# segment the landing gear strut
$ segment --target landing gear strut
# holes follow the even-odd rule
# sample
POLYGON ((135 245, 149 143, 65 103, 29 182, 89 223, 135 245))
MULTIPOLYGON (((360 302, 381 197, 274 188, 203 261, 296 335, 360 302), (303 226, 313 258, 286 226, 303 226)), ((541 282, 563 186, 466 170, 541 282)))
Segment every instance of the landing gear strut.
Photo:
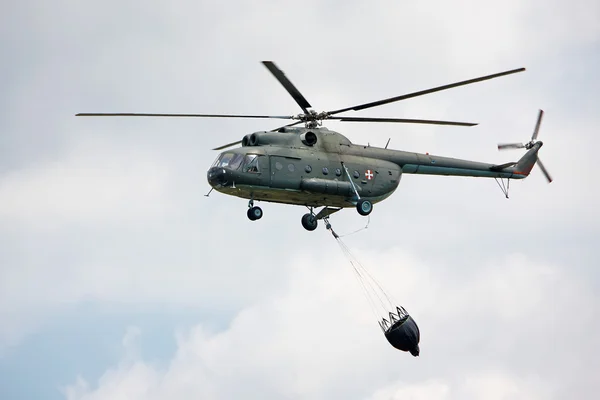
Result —
POLYGON ((357 189, 353 182, 352 178, 349 173, 347 168, 342 161, 342 165, 345 171, 357 199, 356 207, 359 214, 363 216, 366 216, 370 214, 373 208, 373 206, 371 202, 365 199, 361 199, 357 189))
POLYGON ((263 212, 261 208, 257 206, 254 206, 254 204, 253 199, 251 199, 248 204, 249 210, 248 208, 247 214, 248 218, 252 221, 258 220, 259 219, 263 216, 263 212))

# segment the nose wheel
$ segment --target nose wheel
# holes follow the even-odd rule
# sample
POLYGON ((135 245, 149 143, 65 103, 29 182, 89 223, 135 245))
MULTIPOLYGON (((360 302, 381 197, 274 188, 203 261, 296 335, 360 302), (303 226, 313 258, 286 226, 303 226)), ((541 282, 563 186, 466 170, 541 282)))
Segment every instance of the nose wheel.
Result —
POLYGON ((252 221, 258 220, 258 219, 262 218, 263 214, 263 212, 261 208, 257 206, 254 206, 253 200, 250 200, 248 205, 249 209, 248 208, 247 214, 248 218, 252 221))

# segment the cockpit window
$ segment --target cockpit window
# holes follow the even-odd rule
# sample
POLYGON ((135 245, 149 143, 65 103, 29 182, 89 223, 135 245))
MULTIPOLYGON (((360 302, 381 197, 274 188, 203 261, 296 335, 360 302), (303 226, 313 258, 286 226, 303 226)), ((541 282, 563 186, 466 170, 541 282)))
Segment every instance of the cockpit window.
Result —
POLYGON ((215 161, 212 166, 217 167, 227 168, 233 170, 237 170, 241 168, 243 172, 258 173, 261 171, 258 162, 261 156, 262 155, 250 154, 245 155, 228 152, 229 153, 221 153, 215 161))
POLYGON ((222 153, 213 164, 213 167, 225 167, 230 169, 235 170, 239 168, 244 158, 244 155, 233 153, 222 153))
POLYGON ((235 153, 222 153, 217 159, 213 165, 213 167, 227 167, 234 154, 235 153))
POLYGON ((235 154, 229 163, 229 168, 233 170, 237 170, 240 166, 244 158, 244 155, 240 154, 235 154))
POLYGON ((212 167, 217 167, 221 159, 223 158, 224 154, 220 154, 216 159, 212 165, 212 167))
POLYGON ((257 173, 261 171, 259 171, 258 158, 260 156, 253 154, 249 154, 244 157, 243 167, 242 168, 243 172, 257 173))

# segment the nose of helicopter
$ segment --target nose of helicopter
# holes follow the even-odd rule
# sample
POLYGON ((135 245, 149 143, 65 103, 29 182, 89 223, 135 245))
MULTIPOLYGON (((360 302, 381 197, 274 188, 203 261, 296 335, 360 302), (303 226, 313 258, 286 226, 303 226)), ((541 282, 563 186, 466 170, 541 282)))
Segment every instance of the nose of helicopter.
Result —
POLYGON ((212 187, 223 186, 227 182, 226 171, 224 168, 218 167, 213 167, 208 170, 207 175, 207 179, 209 183, 212 187))

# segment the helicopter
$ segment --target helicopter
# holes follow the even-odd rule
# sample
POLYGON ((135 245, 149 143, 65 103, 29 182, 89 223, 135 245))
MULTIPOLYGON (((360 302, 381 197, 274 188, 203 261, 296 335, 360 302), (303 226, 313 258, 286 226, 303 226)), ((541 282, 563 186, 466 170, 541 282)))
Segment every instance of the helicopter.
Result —
POLYGON ((528 151, 516 162, 495 164, 389 149, 389 140, 384 148, 355 144, 342 134, 323 126, 323 121, 434 124, 439 125, 474 126, 478 123, 415 119, 335 116, 350 111, 358 111, 431 93, 525 71, 524 67, 354 106, 318 113, 273 61, 262 61, 264 65, 298 104, 304 113, 294 115, 180 114, 135 113, 79 113, 75 116, 193 117, 216 118, 246 118, 295 120, 296 122, 267 131, 260 131, 247 134, 240 140, 217 147, 212 150, 228 150, 221 152, 207 172, 207 180, 211 187, 206 197, 214 190, 224 194, 248 199, 247 217, 252 221, 262 219, 263 211, 254 201, 260 201, 305 206, 309 211, 301 217, 302 226, 309 231, 315 231, 319 220, 324 220, 329 229, 329 215, 345 208, 355 208, 361 216, 371 215, 373 205, 390 197, 398 187, 403 174, 418 174, 494 178, 507 198, 511 179, 525 179, 537 163, 550 184, 553 180, 537 155, 544 142, 536 140, 544 112, 540 110, 532 137, 528 143, 498 144, 498 149, 524 148, 528 151))

